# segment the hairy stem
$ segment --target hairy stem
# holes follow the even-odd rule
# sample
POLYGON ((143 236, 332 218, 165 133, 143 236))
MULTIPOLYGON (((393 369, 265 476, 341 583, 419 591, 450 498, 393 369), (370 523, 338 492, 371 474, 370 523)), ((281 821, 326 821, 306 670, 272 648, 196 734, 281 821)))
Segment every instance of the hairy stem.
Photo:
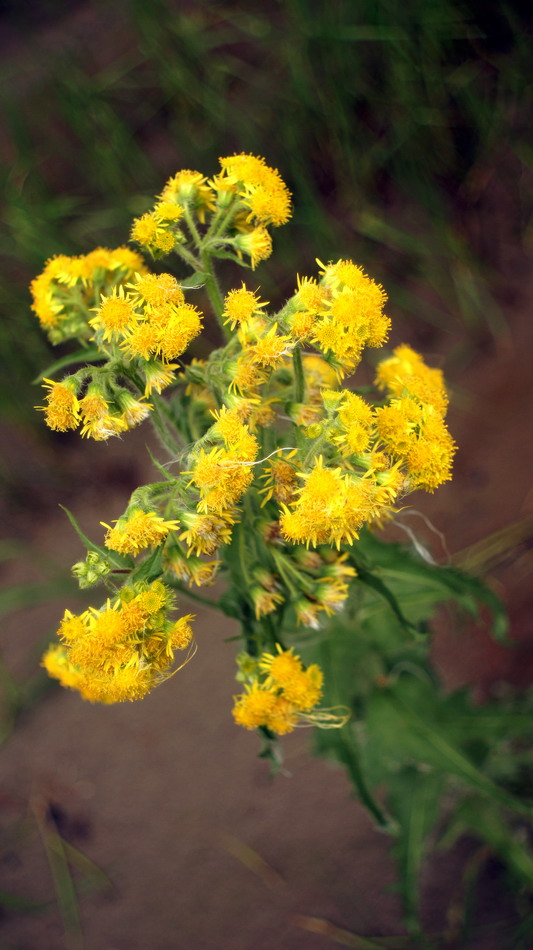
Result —
POLYGON ((295 403, 301 403, 304 401, 305 393, 305 381, 303 369, 301 350, 299 346, 296 346, 293 352, 293 364, 295 388, 295 403))

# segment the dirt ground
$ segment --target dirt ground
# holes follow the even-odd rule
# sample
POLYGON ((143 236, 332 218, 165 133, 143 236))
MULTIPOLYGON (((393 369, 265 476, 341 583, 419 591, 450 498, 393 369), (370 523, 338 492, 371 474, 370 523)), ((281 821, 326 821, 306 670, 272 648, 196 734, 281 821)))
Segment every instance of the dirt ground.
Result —
MULTIPOLYGON (((54 689, 20 720, 1 754, 2 850, 0 856, 1 888, 21 897, 51 902, 45 913, 9 913, 0 923, 1 950, 58 950, 66 945, 50 870, 34 816, 47 808, 62 836, 105 871, 113 886, 79 897, 86 950, 329 950, 334 934, 309 932, 302 917, 321 918, 355 934, 388 935, 402 932, 399 902, 390 889, 394 876, 387 837, 376 832, 362 808, 351 797, 343 771, 308 755, 308 734, 303 730, 285 740, 285 772, 272 781, 264 762, 257 758, 258 739, 233 726, 230 713, 234 682, 234 646, 223 641, 234 633, 231 622, 196 606, 198 655, 175 677, 140 703, 108 707, 91 706, 65 690, 54 689)), ((533 290, 526 257, 499 221, 499 266, 494 288, 510 330, 497 344, 488 341, 453 383, 455 392, 449 425, 460 447, 453 481, 433 496, 414 501, 445 535, 450 552, 457 552, 533 511, 531 363, 533 324, 529 313, 533 290)), ((42 442, 32 432, 5 431, 6 533, 67 567, 83 553, 58 504, 73 508, 84 530, 97 538, 98 523, 118 516, 131 490, 150 474, 143 430, 113 445, 83 444, 71 438, 42 442)), ((516 649, 498 647, 481 631, 438 635, 434 651, 447 683, 475 683, 482 697, 497 678, 523 685, 532 681, 533 643, 529 618, 531 553, 524 547, 517 558, 503 565, 494 580, 510 611, 516 649)), ((40 639, 53 631, 64 606, 78 603, 62 599, 12 615, 3 625, 2 648, 6 664, 17 678, 31 673, 40 639)), ((429 933, 444 929, 446 906, 455 891, 461 852, 432 861, 425 879, 425 922, 429 933)), ((505 917, 496 874, 485 882, 481 922, 487 925, 470 943, 472 950, 500 950, 502 934, 490 924, 505 917)), ((33 577, 35 570, 26 557, 4 569, 5 585, 33 577)))

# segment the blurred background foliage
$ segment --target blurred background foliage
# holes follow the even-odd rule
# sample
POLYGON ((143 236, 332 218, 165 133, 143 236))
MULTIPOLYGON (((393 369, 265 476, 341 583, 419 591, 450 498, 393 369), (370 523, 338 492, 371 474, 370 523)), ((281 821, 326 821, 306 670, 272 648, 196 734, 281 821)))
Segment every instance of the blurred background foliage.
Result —
POLYGON ((22 384, 53 359, 29 309, 28 283, 51 254, 88 252, 97 243, 115 246, 126 241, 132 217, 143 211, 168 176, 183 166, 214 173, 218 155, 244 150, 260 154, 280 169, 294 194, 297 217, 277 233, 275 263, 265 266, 260 277, 266 295, 291 293, 295 271, 313 272, 314 258, 354 257, 385 283, 395 309, 426 346, 448 334, 443 346, 452 365, 464 366, 479 341, 504 329, 503 318, 492 295, 491 278, 497 235, 471 226, 470 216, 495 178, 503 185, 521 238, 529 217, 520 181, 532 153, 525 138, 528 61, 527 10, 515 0, 488 5, 476 0, 413 0, 407 5, 388 0, 286 0, 270 3, 164 0, 75 3, 44 0, 37 8, 13 0, 5 5, 0 90, 4 119, 0 133, 1 171, 6 199, 5 224, 0 248, 6 259, 0 343, 10 356, 0 382, 2 407, 28 419, 35 392, 22 384), (12 403, 14 384, 20 399, 12 403))

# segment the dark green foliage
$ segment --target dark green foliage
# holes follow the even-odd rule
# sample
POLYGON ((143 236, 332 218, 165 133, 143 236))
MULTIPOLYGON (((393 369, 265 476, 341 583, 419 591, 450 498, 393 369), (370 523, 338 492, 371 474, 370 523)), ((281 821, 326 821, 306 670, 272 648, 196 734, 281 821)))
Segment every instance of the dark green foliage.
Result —
MULTIPOLYGON (((395 838, 392 850, 398 864, 398 887, 404 904, 406 923, 425 946, 420 914, 420 879, 425 860, 440 828, 443 832, 440 846, 449 848, 460 835, 474 836, 504 864, 512 894, 533 890, 533 853, 526 834, 533 815, 533 753, 530 736, 533 694, 509 695, 498 702, 474 703, 468 688, 446 693, 431 659, 429 622, 439 604, 451 603, 475 619, 481 608, 492 610, 492 634, 502 639, 506 631, 505 613, 496 596, 480 581, 455 569, 428 564, 409 550, 366 534, 353 547, 352 560, 359 570, 348 616, 333 621, 316 657, 325 670, 325 706, 343 704, 353 709, 353 721, 340 731, 317 731, 318 751, 332 756, 345 766, 357 794, 378 825, 392 832, 395 838)), ((462 928, 468 932, 466 903, 462 928)))

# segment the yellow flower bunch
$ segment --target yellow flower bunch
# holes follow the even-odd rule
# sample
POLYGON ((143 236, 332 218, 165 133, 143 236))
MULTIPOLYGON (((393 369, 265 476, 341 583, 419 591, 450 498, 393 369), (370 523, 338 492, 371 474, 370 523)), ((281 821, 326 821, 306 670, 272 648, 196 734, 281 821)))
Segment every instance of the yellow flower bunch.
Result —
POLYGON ((42 327, 47 333, 52 343, 56 344, 73 337, 86 341, 90 335, 89 319, 91 310, 98 302, 100 295, 122 286, 137 273, 144 273, 145 269, 142 257, 125 246, 112 250, 100 247, 86 255, 71 257, 60 255, 51 258, 46 264, 43 271, 31 282, 32 308, 42 327))
POLYGON ((58 631, 61 644, 49 647, 43 659, 43 664, 50 675, 58 679, 63 686, 78 690, 85 699, 107 703, 111 703, 142 698, 151 688, 166 677, 174 659, 174 652, 188 647, 193 637, 189 622, 193 615, 187 615, 174 622, 167 617, 174 600, 172 593, 163 583, 157 581, 149 585, 138 584, 122 588, 120 595, 114 602, 109 601, 100 609, 90 608, 78 616, 66 611, 58 631))
POLYGON ((262 726, 279 735, 285 734, 293 731, 299 721, 312 721, 310 714, 322 696, 323 676, 319 667, 315 663, 304 670, 300 657, 295 654, 292 649, 285 651, 278 647, 276 654, 263 653, 259 659, 250 683, 246 684, 244 692, 235 698, 233 713, 236 723, 247 729, 252 730, 262 726))
POLYGON ((210 179, 196 171, 182 170, 169 179, 149 212, 134 221, 131 238, 156 259, 172 252, 184 276, 149 271, 133 251, 95 252, 91 258, 54 258, 33 285, 36 312, 45 328, 75 336, 91 350, 92 363, 57 381, 46 378, 45 419, 57 432, 81 427, 81 433, 100 441, 150 418, 170 458, 159 481, 136 489, 125 511, 74 571, 83 587, 103 582, 111 598, 103 609, 65 618, 58 633, 62 644, 49 650, 44 663, 51 674, 86 697, 109 702, 141 697, 167 673, 189 618, 174 624, 166 619, 173 587, 200 601, 197 591, 220 578, 227 587, 220 601, 206 600, 241 622, 245 651, 240 657, 239 678, 246 684, 233 709, 236 722, 270 737, 288 733, 302 720, 325 726, 340 725, 339 714, 317 709, 322 690, 322 675, 315 663, 306 667, 292 649, 278 646, 304 626, 318 638, 333 613, 343 610, 350 592, 359 582, 355 553, 362 531, 374 530, 393 515, 411 490, 432 491, 449 478, 455 447, 445 423, 448 400, 442 374, 404 343, 377 363, 374 398, 359 392, 350 378, 367 349, 384 347, 390 330, 385 290, 349 258, 321 264, 316 276, 297 276, 293 294, 276 309, 263 299, 259 285, 249 280, 221 289, 213 265, 227 257, 251 270, 271 253, 271 228, 284 224, 292 214, 290 192, 277 171, 257 156, 243 154, 220 158, 220 171, 210 179), (210 318, 221 343, 204 357, 177 363, 210 318), (213 314, 206 316, 185 296, 203 292, 213 314), (115 587, 117 573, 129 575, 121 591, 115 587), (168 388, 166 401, 153 397, 168 388))

